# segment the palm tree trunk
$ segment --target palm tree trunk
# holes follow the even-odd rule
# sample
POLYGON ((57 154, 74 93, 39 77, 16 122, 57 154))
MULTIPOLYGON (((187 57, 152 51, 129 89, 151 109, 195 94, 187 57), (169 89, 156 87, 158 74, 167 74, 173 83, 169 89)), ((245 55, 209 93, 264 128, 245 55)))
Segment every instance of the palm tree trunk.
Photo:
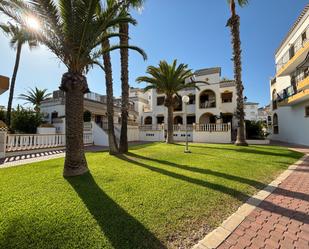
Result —
MULTIPOLYGON (((129 81, 128 77, 129 77, 128 63, 129 57, 128 48, 121 48, 120 52, 121 60, 121 72, 122 92, 122 96, 121 119, 121 126, 120 143, 120 147, 119 149, 121 153, 125 153, 128 152, 128 139, 127 132, 128 118, 129 112, 128 114, 129 100, 129 81)), ((124 24, 120 24, 119 33, 123 34, 120 38, 120 45, 123 46, 128 46, 129 44, 128 37, 129 31, 129 27, 128 23, 122 23, 124 24)))
POLYGON ((248 145, 245 139, 245 127, 244 116, 245 118, 244 107, 243 92, 244 88, 242 82, 242 74, 241 53, 241 49, 240 32, 239 27, 240 29, 240 16, 236 15, 235 8, 235 2, 231 0, 231 11, 232 15, 227 24, 230 27, 231 31, 233 51, 234 73, 235 83, 236 81, 237 101, 236 116, 238 120, 237 134, 237 138, 235 144, 241 146, 246 146, 248 145))
POLYGON ((14 94, 15 84, 18 70, 19 66, 21 53, 22 49, 22 43, 20 42, 18 42, 14 68, 11 82, 10 87, 9 97, 8 101, 6 119, 6 123, 9 128, 10 128, 11 124, 11 119, 12 105, 14 94))
MULTIPOLYGON (((112 67, 110 53, 111 52, 105 52, 103 55, 103 59, 105 71, 106 92, 107 96, 107 106, 108 128, 108 132, 109 148, 109 152, 112 156, 119 153, 115 134, 114 125, 114 111, 113 90, 113 86, 112 67)), ((109 40, 105 39, 102 44, 103 48, 103 49, 107 51, 110 46, 109 40)))
POLYGON ((87 163, 84 152, 83 133, 83 117, 84 95, 88 90, 87 82, 85 77, 81 74, 68 72, 63 75, 60 90, 63 90, 65 93, 65 103, 66 145, 66 151, 64 169, 63 174, 65 177, 81 175, 89 171, 88 168, 87 163))
POLYGON ((168 112, 167 129, 167 139, 166 143, 170 144, 174 142, 173 139, 173 113, 174 109, 173 105, 168 105, 168 112))

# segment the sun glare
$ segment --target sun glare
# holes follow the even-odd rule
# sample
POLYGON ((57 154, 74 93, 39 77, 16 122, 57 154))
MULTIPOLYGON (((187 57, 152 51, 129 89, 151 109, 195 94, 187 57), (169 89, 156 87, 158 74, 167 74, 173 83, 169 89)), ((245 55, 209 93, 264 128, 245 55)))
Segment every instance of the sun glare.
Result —
POLYGON ((27 25, 30 29, 35 30, 35 31, 40 29, 40 25, 39 21, 35 18, 31 16, 27 17, 26 21, 27 25))

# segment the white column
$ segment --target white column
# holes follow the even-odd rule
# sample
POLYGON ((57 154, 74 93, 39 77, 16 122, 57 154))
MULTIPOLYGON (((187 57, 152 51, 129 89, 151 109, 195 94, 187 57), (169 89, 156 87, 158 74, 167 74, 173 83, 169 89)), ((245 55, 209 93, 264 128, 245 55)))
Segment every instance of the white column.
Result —
POLYGON ((0 159, 3 158, 5 158, 6 150, 6 144, 7 132, 5 131, 0 131, 0 159))

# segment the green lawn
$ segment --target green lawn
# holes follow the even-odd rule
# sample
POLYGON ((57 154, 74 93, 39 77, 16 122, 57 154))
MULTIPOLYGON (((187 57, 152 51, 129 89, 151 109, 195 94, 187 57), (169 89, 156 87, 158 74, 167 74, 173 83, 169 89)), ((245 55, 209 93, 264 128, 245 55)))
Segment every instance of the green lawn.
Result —
POLYGON ((301 157, 300 153, 290 151, 284 148, 268 146, 251 146, 247 148, 237 147, 233 145, 208 145, 196 144, 191 146, 192 154, 183 154, 183 145, 168 145, 157 143, 156 144, 133 147, 128 155, 119 158, 111 156, 106 153, 89 153, 87 157, 91 173, 80 177, 65 179, 62 176, 63 158, 39 163, 0 170, 0 248, 45 248, 114 248, 118 249, 157 248, 188 248, 231 214, 251 195, 268 183, 291 164, 301 157))

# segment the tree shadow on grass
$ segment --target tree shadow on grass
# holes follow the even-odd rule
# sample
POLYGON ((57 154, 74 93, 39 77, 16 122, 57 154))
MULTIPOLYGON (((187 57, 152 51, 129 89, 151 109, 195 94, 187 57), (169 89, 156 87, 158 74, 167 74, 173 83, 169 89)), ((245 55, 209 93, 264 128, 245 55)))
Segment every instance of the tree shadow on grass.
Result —
MULTIPOLYGON (((150 161, 164 165, 177 168, 180 169, 203 174, 207 175, 211 175, 229 180, 235 181, 246 184, 260 190, 265 188, 268 185, 259 181, 242 177, 221 172, 215 171, 209 169, 199 168, 191 166, 179 164, 174 163, 169 161, 157 159, 146 157, 130 152, 126 154, 131 157, 135 157, 137 159, 147 160, 150 161)), ((277 188, 277 193, 281 195, 290 197, 295 198, 309 202, 309 195, 304 193, 288 191, 288 190, 278 187, 277 188)))
MULTIPOLYGON (((264 200, 260 206, 260 200, 252 197, 236 189, 231 188, 227 186, 215 183, 208 182, 203 180, 194 178, 184 175, 170 171, 144 163, 134 159, 127 155, 119 155, 118 158, 132 164, 133 165, 145 168, 157 173, 183 181, 188 182, 193 184, 211 189, 215 191, 229 195, 238 200, 242 202, 247 202, 252 205, 259 206, 265 210, 275 213, 309 224, 309 215, 305 213, 276 205, 271 202, 264 200)), ((286 192, 290 192, 291 197, 296 193, 285 189, 286 192)))
POLYGON ((203 168, 199 168, 192 166, 180 164, 164 160, 147 157, 142 156, 131 152, 130 152, 126 155, 133 157, 144 160, 146 160, 165 165, 172 167, 178 168, 180 169, 203 174, 208 175, 212 175, 218 177, 224 178, 229 180, 241 182, 254 187, 258 189, 262 189, 267 186, 264 183, 254 180, 238 176, 228 174, 221 172, 215 171, 208 169, 203 168))
POLYGON ((77 193, 91 214, 95 219, 99 225, 102 231, 115 249, 139 249, 150 248, 160 249, 166 248, 147 228, 132 216, 129 214, 113 200, 99 187, 90 173, 84 175, 72 178, 67 178, 67 180, 77 193))
MULTIPOLYGON (((221 150, 234 151, 234 152, 255 154, 256 155, 261 155, 274 156, 281 157, 283 156, 295 159, 299 159, 300 158, 305 154, 303 153, 290 150, 288 154, 283 154, 279 152, 274 152, 262 150, 258 150, 260 149, 264 149, 256 146, 242 147, 235 146, 235 148, 229 148, 222 146, 223 147, 207 146, 202 146, 195 144, 193 144, 189 147, 206 149, 221 150)), ((186 145, 180 144, 176 144, 175 145, 180 146, 184 146, 186 145)), ((276 149, 274 150, 279 150, 277 149, 276 149)))

